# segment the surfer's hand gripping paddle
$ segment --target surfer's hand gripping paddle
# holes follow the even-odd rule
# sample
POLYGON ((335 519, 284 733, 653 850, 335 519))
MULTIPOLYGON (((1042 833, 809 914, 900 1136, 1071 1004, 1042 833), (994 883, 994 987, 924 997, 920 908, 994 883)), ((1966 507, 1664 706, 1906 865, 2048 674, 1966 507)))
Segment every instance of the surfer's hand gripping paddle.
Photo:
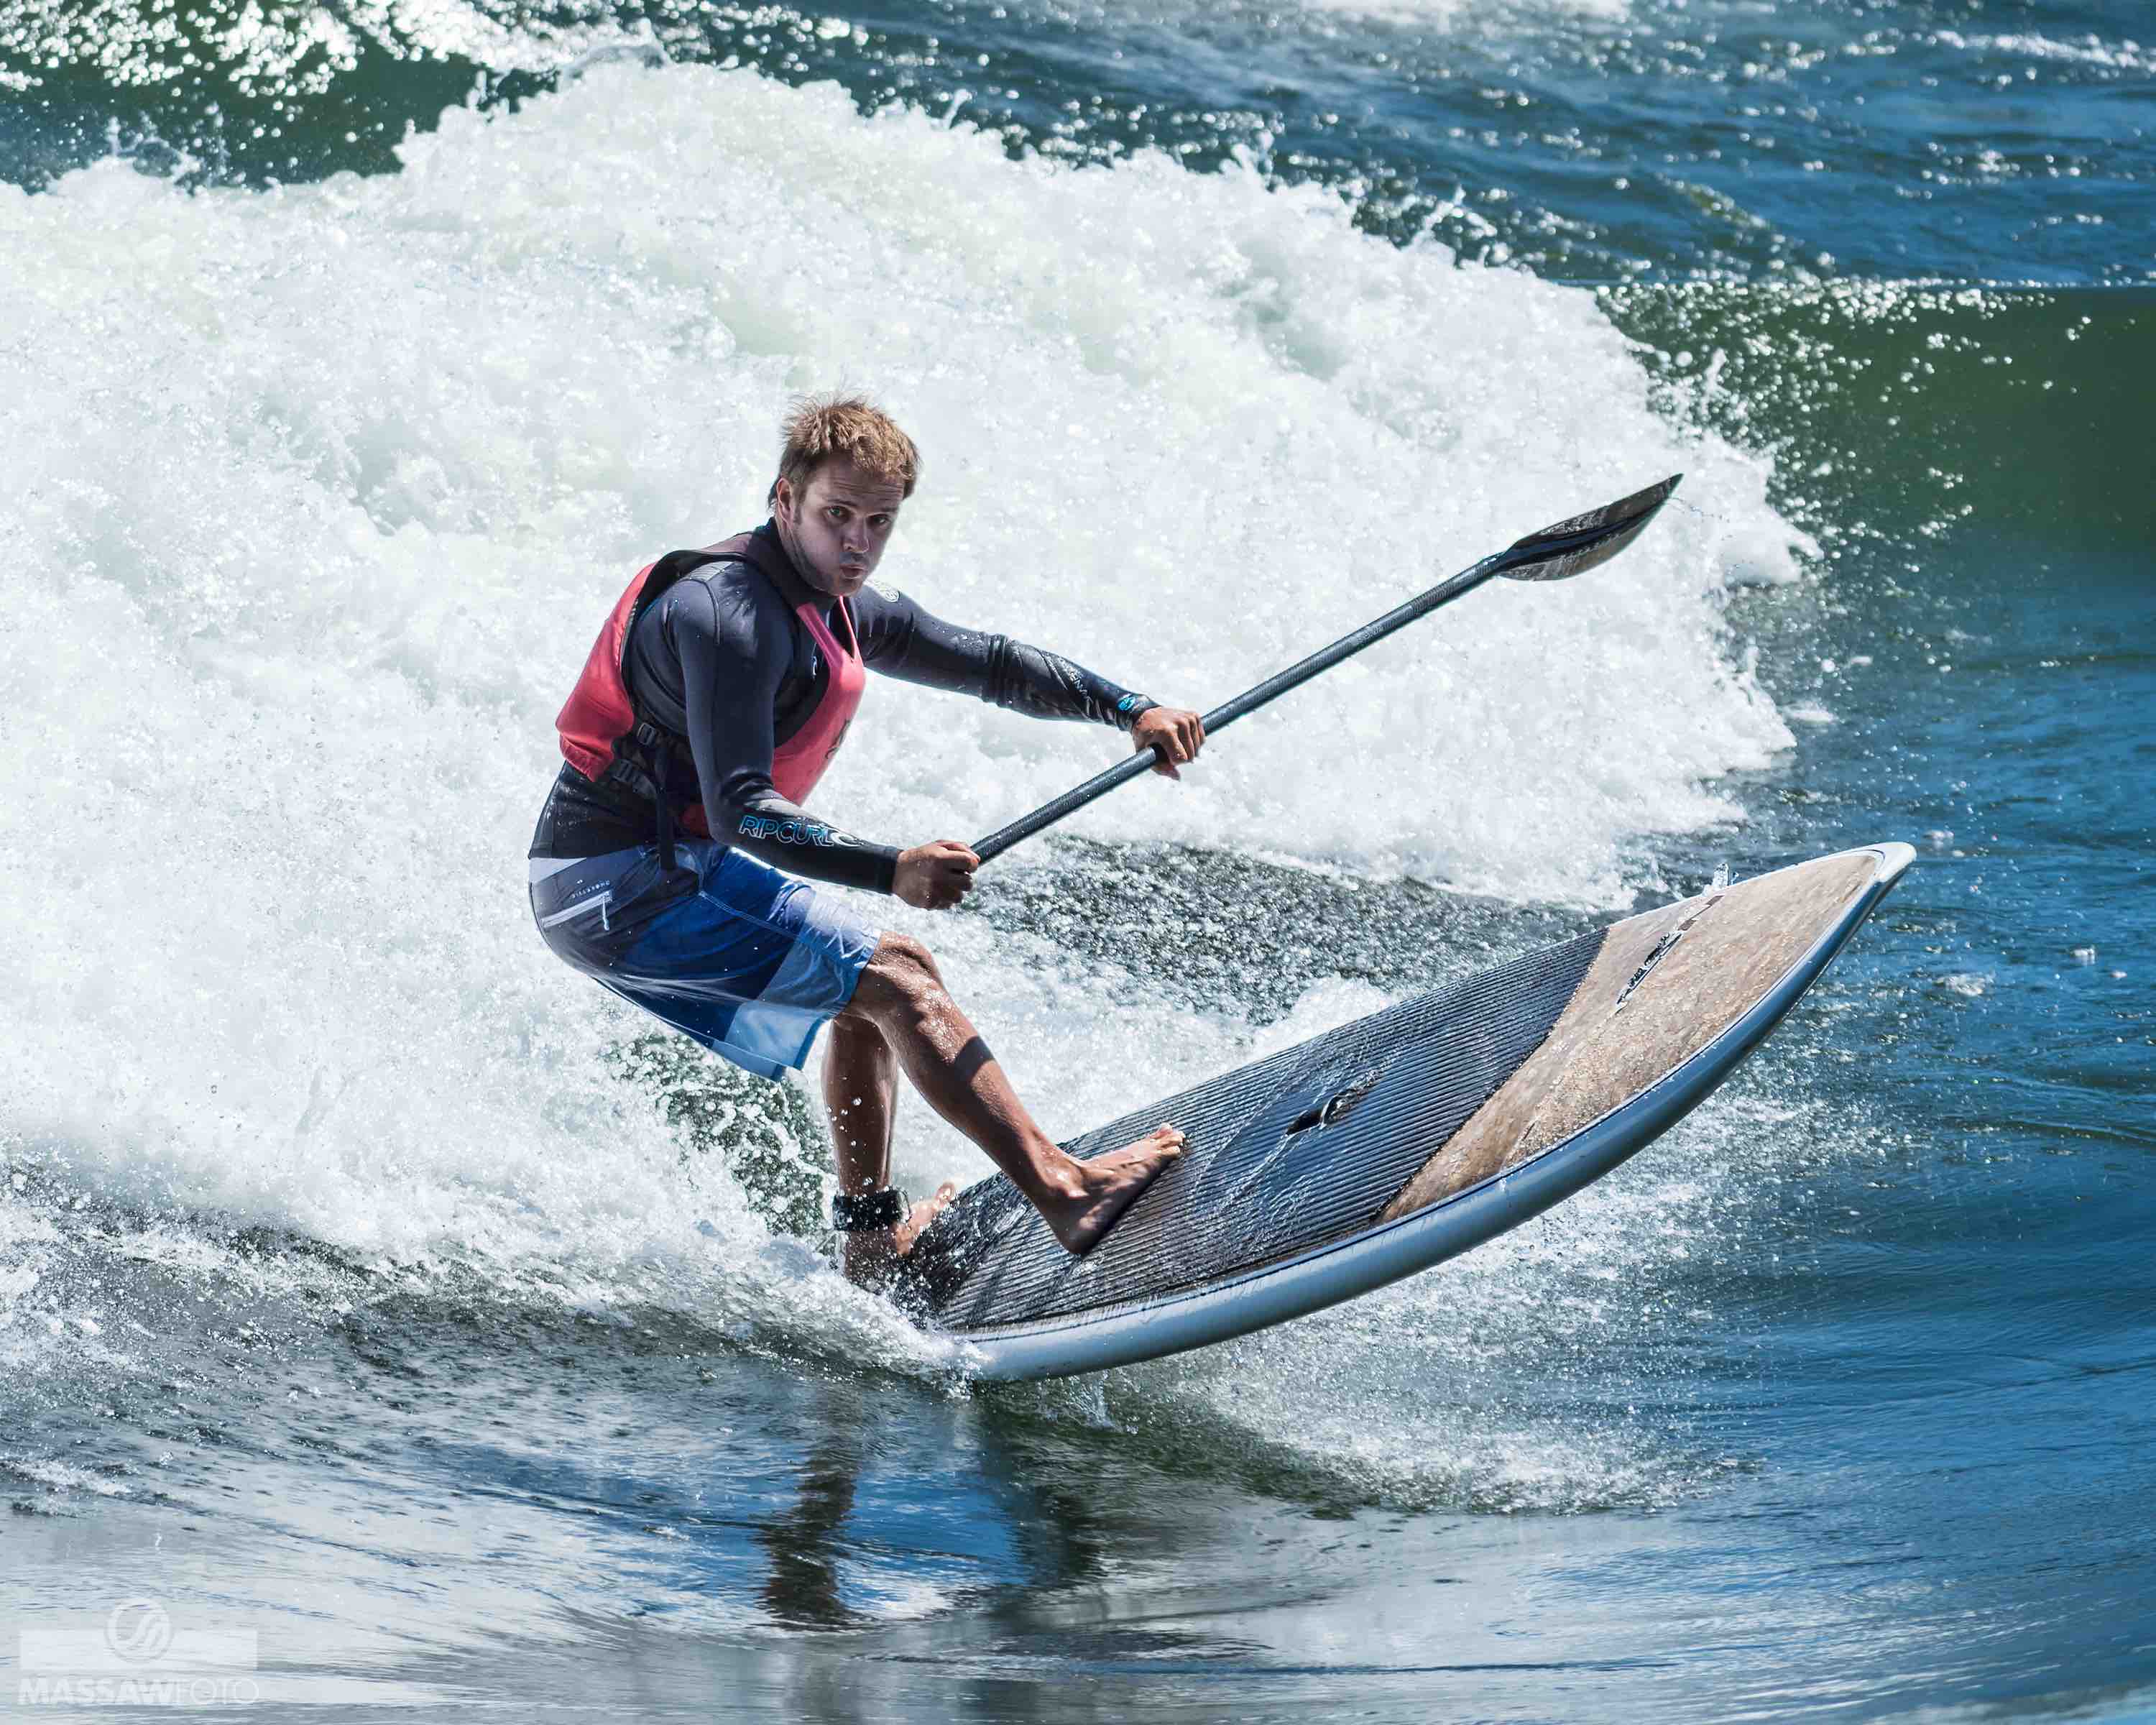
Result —
MULTIPOLYGON (((1567 579, 1609 560, 1632 542, 1676 488, 1681 473, 1598 509, 1544 527, 1447 579, 1201 716, 1207 738, 1234 721, 1496 576, 1524 582, 1567 579)), ((973 845, 973 850, 983 864, 1152 768, 1159 758, 1157 748, 1139 752, 973 845)))

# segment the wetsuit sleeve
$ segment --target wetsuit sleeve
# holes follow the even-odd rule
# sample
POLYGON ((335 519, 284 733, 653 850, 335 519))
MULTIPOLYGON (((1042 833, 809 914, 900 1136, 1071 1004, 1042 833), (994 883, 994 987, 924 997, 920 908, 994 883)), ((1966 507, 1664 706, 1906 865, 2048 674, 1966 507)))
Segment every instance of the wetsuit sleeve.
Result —
POLYGON ((737 590, 715 593, 713 583, 684 581, 664 598, 661 621, 681 667, 685 728, 712 836, 797 875, 885 892, 891 891, 899 850, 870 842, 819 819, 781 794, 771 777, 774 750, 774 708, 778 683, 793 650, 784 618, 770 607, 761 607, 737 590))
POLYGON ((865 588, 853 602, 865 662, 881 674, 938 689, 962 693, 1034 716, 1107 723, 1127 732, 1139 715, 1160 703, 1128 691, 1065 658, 1006 636, 962 628, 932 615, 903 594, 865 588))

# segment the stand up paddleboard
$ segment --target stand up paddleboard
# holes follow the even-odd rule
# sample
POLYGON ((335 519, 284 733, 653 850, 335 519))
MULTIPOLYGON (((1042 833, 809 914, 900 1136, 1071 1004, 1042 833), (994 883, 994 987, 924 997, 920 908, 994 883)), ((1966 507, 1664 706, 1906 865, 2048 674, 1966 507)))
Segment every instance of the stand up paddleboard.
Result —
POLYGON ((1913 860, 1909 846, 1888 843, 1822 858, 1629 918, 1343 1026, 1106 1125, 1065 1147, 1081 1159, 1120 1147, 1165 1121, 1184 1130, 1188 1147, 1084 1259, 1070 1257, 1005 1177, 997 1175, 962 1193, 906 1258, 897 1295, 922 1323, 976 1349, 980 1377, 1033 1379, 1101 1369, 1204 1346, 1326 1307, 1424 1269, 1520 1224, 1609 1171, 1692 1109, 1771 1031, 1913 860))

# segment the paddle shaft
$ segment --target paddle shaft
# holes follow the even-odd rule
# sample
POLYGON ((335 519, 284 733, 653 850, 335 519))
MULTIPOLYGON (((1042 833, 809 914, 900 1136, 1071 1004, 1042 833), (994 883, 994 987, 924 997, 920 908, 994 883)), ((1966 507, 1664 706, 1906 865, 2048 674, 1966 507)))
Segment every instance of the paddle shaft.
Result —
MULTIPOLYGON (((1677 486, 1682 475, 1676 475, 1623 499, 1540 530, 1447 579, 1201 716, 1208 736, 1501 573, 1518 580, 1558 581, 1600 565, 1633 542, 1677 486)), ((979 841, 973 849, 983 863, 1154 767, 1160 758, 1158 748, 1149 747, 979 841)))
MULTIPOLYGON (((1475 588, 1515 562, 1525 561, 1514 549, 1488 557, 1202 716, 1207 737, 1393 633, 1475 588)), ((983 864, 1152 768, 1160 758, 1157 747, 1137 752, 976 843, 972 848, 983 864)))

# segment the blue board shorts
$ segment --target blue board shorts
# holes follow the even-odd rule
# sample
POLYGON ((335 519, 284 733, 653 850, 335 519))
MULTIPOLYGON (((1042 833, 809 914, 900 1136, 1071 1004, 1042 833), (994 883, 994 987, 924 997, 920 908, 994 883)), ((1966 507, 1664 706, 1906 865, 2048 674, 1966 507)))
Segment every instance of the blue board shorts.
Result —
POLYGON ((623 998, 752 1073, 771 1079, 803 1065, 819 1028, 848 1005, 880 933, 807 884, 714 840, 686 839, 675 842, 677 867, 670 877, 660 867, 654 844, 578 860, 530 859, 530 896, 541 934, 553 952, 623 998))

